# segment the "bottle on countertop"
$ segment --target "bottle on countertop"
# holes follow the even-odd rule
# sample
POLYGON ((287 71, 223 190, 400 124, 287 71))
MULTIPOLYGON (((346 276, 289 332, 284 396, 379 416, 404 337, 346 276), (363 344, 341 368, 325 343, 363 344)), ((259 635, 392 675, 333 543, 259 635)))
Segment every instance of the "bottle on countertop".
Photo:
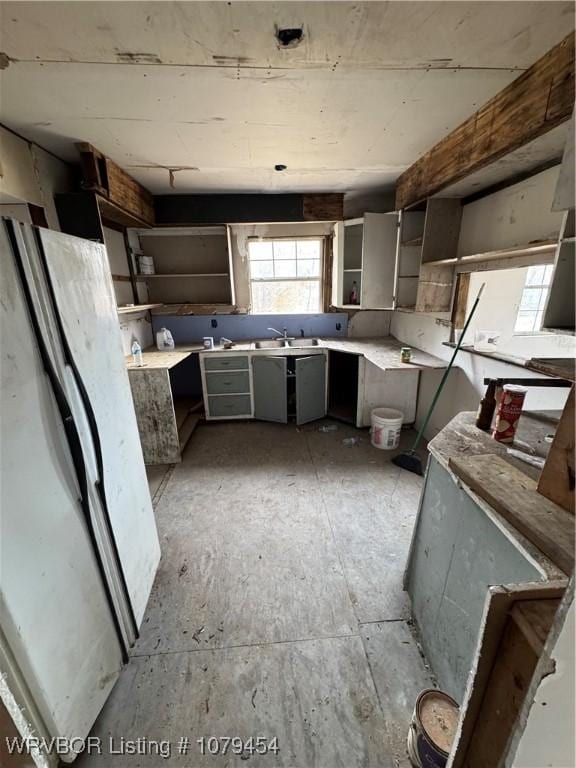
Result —
POLYGON ((156 334, 156 346, 159 351, 169 351, 174 349, 175 345, 174 340, 170 331, 166 328, 161 328, 156 334))
POLYGON ((137 340, 134 340, 131 347, 132 361, 135 366, 142 367, 143 365, 143 359, 141 346, 137 340))
POLYGON ((497 379, 491 379, 488 384, 483 398, 481 399, 476 421, 476 427, 484 431, 490 431, 496 407, 496 393, 497 379))
POLYGON ((351 290, 349 297, 349 305, 356 305, 359 303, 358 296, 358 286, 356 281, 353 280, 351 290))

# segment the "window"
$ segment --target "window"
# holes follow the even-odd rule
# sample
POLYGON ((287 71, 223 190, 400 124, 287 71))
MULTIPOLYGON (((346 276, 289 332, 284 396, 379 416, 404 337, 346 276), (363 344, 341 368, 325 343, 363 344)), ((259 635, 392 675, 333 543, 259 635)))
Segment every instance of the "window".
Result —
POLYGON ((322 264, 323 242, 321 238, 301 238, 297 239, 262 239, 249 241, 248 248, 252 312, 256 314, 285 314, 316 313, 322 311, 322 264))
POLYGON ((544 310, 552 276, 553 265, 539 265, 528 268, 514 329, 514 333, 537 333, 541 329, 544 310))

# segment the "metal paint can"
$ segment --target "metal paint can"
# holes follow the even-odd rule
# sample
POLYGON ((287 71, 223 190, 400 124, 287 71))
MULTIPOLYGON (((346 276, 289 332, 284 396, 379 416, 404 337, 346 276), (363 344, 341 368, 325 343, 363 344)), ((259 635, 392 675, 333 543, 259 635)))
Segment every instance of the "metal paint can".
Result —
POLYGON ((493 434, 493 438, 497 441, 504 443, 513 443, 517 426, 522 410, 527 390, 528 389, 519 385, 505 384, 503 390, 498 406, 493 434))
POLYGON ((437 689, 426 689, 420 693, 416 701, 415 707, 408 734, 407 747, 410 760, 414 768, 445 768, 456 732, 459 718, 459 705, 447 694, 437 689))
POLYGON ((410 363, 411 361, 411 357, 412 351, 410 347, 402 347, 400 351, 401 362, 404 363, 410 363))

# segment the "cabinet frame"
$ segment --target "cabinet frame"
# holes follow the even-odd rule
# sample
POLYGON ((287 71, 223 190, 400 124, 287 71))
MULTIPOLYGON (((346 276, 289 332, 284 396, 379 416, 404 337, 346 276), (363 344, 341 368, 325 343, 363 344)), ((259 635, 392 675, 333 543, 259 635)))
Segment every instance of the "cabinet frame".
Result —
POLYGON ((398 214, 394 212, 389 213, 365 213, 363 217, 352 219, 337 223, 335 229, 334 260, 332 280, 332 305, 346 309, 393 309, 396 272, 398 214), (362 239, 359 265, 347 266, 345 241, 347 229, 362 226, 362 239), (346 304, 346 295, 351 287, 347 274, 352 277, 353 273, 358 273, 359 304, 346 304))

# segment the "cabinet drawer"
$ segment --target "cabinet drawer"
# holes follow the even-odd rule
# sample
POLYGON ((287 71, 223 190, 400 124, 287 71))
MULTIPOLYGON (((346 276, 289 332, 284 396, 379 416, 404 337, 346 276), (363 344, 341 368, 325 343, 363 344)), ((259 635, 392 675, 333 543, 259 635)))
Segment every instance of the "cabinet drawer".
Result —
POLYGON ((231 370, 248 370, 249 366, 248 361, 248 356, 237 356, 215 357, 210 357, 206 356, 204 359, 204 367, 206 371, 231 370))
POLYGON ((247 417, 251 417, 251 400, 250 395, 245 395, 223 396, 208 397, 208 403, 209 415, 212 417, 239 416, 243 415, 247 417))
POLYGON ((216 372, 206 373, 206 387, 208 394, 246 393, 250 393, 250 379, 248 371, 233 371, 231 372, 216 372))

